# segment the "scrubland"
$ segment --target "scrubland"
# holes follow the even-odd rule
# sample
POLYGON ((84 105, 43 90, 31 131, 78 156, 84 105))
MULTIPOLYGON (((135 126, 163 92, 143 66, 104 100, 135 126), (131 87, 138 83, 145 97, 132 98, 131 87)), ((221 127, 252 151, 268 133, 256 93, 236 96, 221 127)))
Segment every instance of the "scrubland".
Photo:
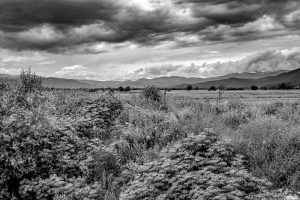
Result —
POLYGON ((1 82, 0 99, 0 199, 38 199, 69 200, 84 199, 88 200, 145 199, 286 199, 282 191, 288 191, 295 194, 300 191, 300 101, 284 102, 278 100, 250 103, 240 98, 232 98, 224 99, 217 103, 213 100, 205 99, 191 99, 188 95, 176 96, 169 94, 165 95, 154 87, 148 87, 138 94, 103 92, 61 91, 44 91, 34 73, 29 75, 17 86, 1 82))

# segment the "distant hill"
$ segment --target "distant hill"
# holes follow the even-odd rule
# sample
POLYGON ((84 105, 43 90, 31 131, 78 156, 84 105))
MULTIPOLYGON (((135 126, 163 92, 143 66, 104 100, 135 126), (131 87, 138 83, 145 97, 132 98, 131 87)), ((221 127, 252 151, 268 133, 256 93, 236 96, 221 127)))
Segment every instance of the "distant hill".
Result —
POLYGON ((269 72, 250 72, 236 73, 232 73, 227 75, 215 77, 209 78, 207 79, 210 79, 206 81, 220 80, 230 78, 248 79, 258 79, 271 76, 276 76, 283 73, 290 72, 287 70, 277 70, 279 71, 269 72))
POLYGON ((247 72, 241 73, 234 73, 223 76, 214 77, 206 78, 191 77, 189 78, 177 76, 163 77, 156 78, 150 79, 144 79, 146 78, 135 80, 137 81, 125 81, 120 83, 120 85, 125 86, 129 86, 138 88, 143 87, 150 85, 154 85, 161 88, 166 88, 171 87, 182 84, 191 85, 189 84, 204 83, 202 82, 221 80, 230 78, 251 79, 257 79, 266 77, 271 76, 275 76, 289 71, 285 70, 278 70, 280 71, 270 72, 257 72, 251 73, 247 72))
MULTIPOLYGON (((80 82, 82 81, 71 79, 67 79, 48 77, 50 78, 42 77, 42 79, 44 86, 52 88, 52 87, 55 88, 93 88, 93 85, 92 85, 80 82)), ((14 75, 0 74, 0 80, 5 81, 16 81, 20 80, 20 76, 18 75, 14 75)))
MULTIPOLYGON (((202 88, 208 88, 211 86, 215 86, 217 87, 221 85, 225 86, 227 88, 232 88, 230 87, 238 88, 242 88, 249 87, 255 83, 254 79, 247 79, 233 78, 230 78, 226 79, 213 81, 209 81, 195 84, 192 84, 193 88, 197 88, 195 87, 202 88)), ((183 85, 174 86, 173 88, 181 89, 185 89, 188 85, 189 84, 181 84, 183 85)))
POLYGON ((189 78, 176 76, 171 76, 169 77, 162 77, 150 79, 144 79, 146 78, 135 80, 137 81, 125 81, 120 84, 123 86, 129 86, 138 88, 147 86, 152 85, 154 85, 161 88, 165 88, 173 86, 179 83, 195 84, 196 83, 203 81, 203 79, 201 78, 193 77, 189 78))
MULTIPOLYGON (((227 88, 250 88, 252 84, 253 85, 262 86, 272 86, 277 85, 281 83, 285 83, 298 84, 300 83, 300 68, 295 70, 287 72, 274 76, 270 76, 262 78, 254 79, 233 78, 229 78, 225 79, 212 81, 200 82, 196 84, 192 84, 193 87, 205 88, 209 88, 211 86, 218 86, 222 85, 227 88)), ((188 84, 184 84, 175 86, 173 87, 182 89, 187 87, 188 84)))
MULTIPOLYGON (((133 88, 142 88, 146 86, 153 85, 162 88, 186 88, 187 85, 193 85, 194 87, 207 88, 213 85, 217 86, 219 85, 223 85, 227 87, 249 87, 253 84, 258 85, 269 85, 276 84, 279 82, 289 82, 293 83, 297 80, 297 76, 293 71, 289 74, 291 72, 284 70, 272 72, 257 72, 251 73, 247 72, 243 73, 234 73, 223 76, 213 77, 208 78, 190 77, 189 78, 185 77, 176 76, 164 77, 149 79, 144 78, 133 81, 134 80, 120 81, 106 81, 84 80, 69 79, 49 77, 43 77, 43 82, 46 87, 55 88, 104 88, 109 87, 116 88, 120 86, 125 87, 129 86, 133 88), (279 77, 274 79, 273 77, 277 77, 278 75, 279 77)), ((0 74, 0 80, 18 80, 19 76, 14 75, 0 74)))
POLYGON ((50 78, 43 78, 43 83, 46 87, 53 88, 87 88, 94 88, 94 86, 90 84, 82 83, 81 81, 72 79, 65 79, 49 77, 50 78))
POLYGON ((81 83, 86 84, 92 87, 97 88, 105 88, 110 87, 114 88, 119 87, 122 83, 122 81, 102 81, 86 80, 79 80, 81 83))
POLYGON ((268 86, 277 85, 281 83, 285 83, 298 84, 300 83, 300 68, 298 69, 285 73, 275 76, 266 77, 261 79, 258 79, 257 82, 260 86, 268 86))

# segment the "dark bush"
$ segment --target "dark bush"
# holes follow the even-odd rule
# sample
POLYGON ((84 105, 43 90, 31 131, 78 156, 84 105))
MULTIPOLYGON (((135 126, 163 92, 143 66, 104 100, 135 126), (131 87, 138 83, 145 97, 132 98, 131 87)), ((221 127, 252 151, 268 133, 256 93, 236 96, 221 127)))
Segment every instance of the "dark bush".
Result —
POLYGON ((186 88, 186 90, 192 90, 193 88, 193 86, 192 85, 188 85, 186 88))
POLYGON ((128 91, 126 92, 131 91, 131 87, 130 86, 126 86, 128 87, 124 88, 124 91, 128 91))
POLYGON ((251 90, 258 90, 258 86, 254 85, 252 85, 251 88, 251 90))
POLYGON ((159 103, 161 103, 163 99, 163 96, 161 92, 157 87, 153 86, 147 86, 149 87, 145 87, 141 92, 141 96, 147 100, 147 101, 151 101, 159 103))
POLYGON ((115 123, 116 118, 120 115, 123 109, 122 103, 118 99, 111 95, 107 94, 99 97, 96 99, 91 99, 81 100, 72 104, 69 108, 64 114, 65 116, 76 129, 80 133, 85 137, 92 138, 96 137, 100 139, 105 140, 112 138, 111 131, 115 123))
POLYGON ((286 90, 289 89, 293 89, 293 86, 292 88, 291 84, 286 83, 282 83, 278 85, 278 89, 286 90))
POLYGON ((121 85, 118 89, 120 92, 124 91, 124 89, 121 85))
POLYGON ((210 91, 216 91, 218 89, 214 86, 212 86, 207 90, 210 91))

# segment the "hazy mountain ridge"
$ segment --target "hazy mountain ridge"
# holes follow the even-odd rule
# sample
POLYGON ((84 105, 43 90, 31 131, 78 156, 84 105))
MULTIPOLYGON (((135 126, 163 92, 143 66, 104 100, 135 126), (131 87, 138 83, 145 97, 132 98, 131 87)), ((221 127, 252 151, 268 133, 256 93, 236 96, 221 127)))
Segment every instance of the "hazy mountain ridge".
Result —
MULTIPOLYGON (((298 79, 300 79, 300 75, 298 73, 299 69, 291 71, 282 70, 271 72, 257 72, 251 73, 247 72, 241 73, 234 73, 222 76, 206 78, 192 77, 182 77, 178 76, 162 77, 150 79, 143 78, 133 81, 134 80, 118 81, 104 81, 86 80, 68 79, 49 77, 43 77, 43 81, 45 86, 51 88, 104 88, 109 87, 116 88, 121 86, 124 87, 129 86, 135 88, 141 88, 150 85, 154 85, 161 88, 184 88, 188 85, 192 85, 194 87, 207 88, 213 85, 217 86, 219 85, 223 85, 226 87, 249 87, 254 84, 257 85, 269 85, 276 84, 284 82, 297 83, 298 79)), ((0 80, 18 80, 20 76, 14 75, 0 74, 0 80)))
MULTIPOLYGON (((272 86, 277 85, 283 83, 299 84, 300 82, 300 68, 298 69, 287 72, 274 76, 268 76, 263 78, 253 79, 245 79, 233 77, 231 78, 224 79, 212 81, 202 82, 203 83, 192 84, 193 87, 205 88, 209 88, 211 86, 218 86, 222 85, 226 87, 227 88, 250 88, 252 84, 253 85, 262 86, 272 86)), ((173 88, 176 88, 181 89, 185 88, 189 85, 187 84, 181 84, 183 85, 178 85, 173 88)))

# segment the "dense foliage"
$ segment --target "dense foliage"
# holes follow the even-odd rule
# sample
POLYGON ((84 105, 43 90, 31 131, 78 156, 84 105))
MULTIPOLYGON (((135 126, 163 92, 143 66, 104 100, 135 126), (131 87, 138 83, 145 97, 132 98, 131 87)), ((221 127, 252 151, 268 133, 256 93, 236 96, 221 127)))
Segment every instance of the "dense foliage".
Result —
POLYGON ((139 95, 131 95, 125 92, 117 93, 118 99, 113 92, 73 90, 44 90, 39 77, 29 71, 23 71, 20 83, 0 83, 0 199, 33 200, 45 199, 54 200, 78 200, 155 199, 274 199, 281 198, 269 189, 287 188, 299 192, 300 178, 299 174, 300 166, 300 133, 300 109, 299 104, 276 102, 254 105, 236 100, 225 101, 218 96, 218 104, 207 101, 203 102, 182 98, 170 98, 154 86, 144 88, 139 95), (213 128, 214 132, 204 131, 208 127, 213 128))
MULTIPOLYGON (((58 198, 62 195, 68 196, 68 199, 102 199, 106 196, 117 193, 116 188, 113 187, 113 178, 119 171, 118 160, 111 149, 107 148, 100 139, 103 137, 102 132, 109 133, 116 116, 120 114, 122 107, 118 101, 108 96, 98 97, 95 101, 87 100, 83 103, 75 102, 70 104, 70 112, 58 115, 51 106, 51 99, 43 94, 40 90, 36 90, 39 86, 33 81, 22 81, 20 86, 5 92, 1 92, 0 116, 1 120, 0 129, 0 148, 1 152, 0 163, 0 199, 52 199, 58 198), (106 131, 95 131, 104 129, 106 131)), ((23 76, 27 80, 32 76, 34 80, 36 76, 29 73, 23 76)))
POLYGON ((141 166, 137 165, 129 166, 128 170, 123 173, 127 175, 130 180, 119 197, 122 199, 150 200, 155 199, 179 199, 186 200, 201 199, 205 200, 216 199, 282 199, 281 196, 270 193, 267 189, 271 184, 267 181, 254 177, 247 171, 243 165, 243 160, 241 156, 234 153, 233 149, 218 142, 217 137, 209 132, 196 135, 191 135, 184 139, 176 143, 171 147, 162 152, 157 160, 145 164, 141 166))

